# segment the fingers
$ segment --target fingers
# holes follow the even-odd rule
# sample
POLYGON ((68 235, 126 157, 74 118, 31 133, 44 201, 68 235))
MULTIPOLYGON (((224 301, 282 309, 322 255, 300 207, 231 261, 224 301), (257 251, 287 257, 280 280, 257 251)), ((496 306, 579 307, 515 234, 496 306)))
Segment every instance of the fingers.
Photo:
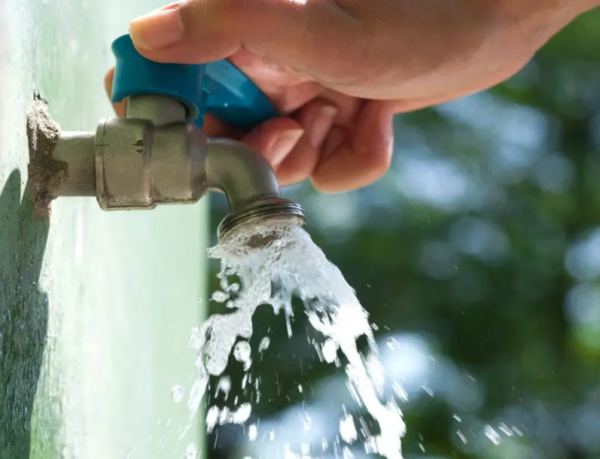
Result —
POLYGON ((357 117, 353 129, 344 128, 337 126, 332 129, 326 141, 319 161, 312 176, 312 182, 317 189, 326 192, 337 192, 354 190, 369 185, 381 177, 388 169, 391 161, 393 144, 393 122, 394 108, 389 102, 369 101, 357 117))
POLYGON ((242 139, 243 142, 263 155, 275 170, 294 148, 304 133, 303 127, 296 121, 290 118, 283 117, 270 120, 255 128, 242 139))
POLYGON ((320 99, 312 102, 300 110, 296 118, 299 123, 304 129, 305 133, 295 146, 283 160, 273 166, 277 174, 280 185, 285 186, 300 182, 311 177, 319 161, 324 143, 339 113, 339 108, 327 101, 320 99))
MULTIPOLYGON (((282 186, 286 186, 311 178, 315 188, 325 192, 341 192, 361 188, 379 179, 388 169, 391 161, 393 142, 393 125, 394 105, 390 102, 369 101, 364 103, 357 100, 340 99, 338 105, 327 99, 317 99, 304 106, 296 116, 296 120, 303 130, 303 135, 295 140, 295 145, 291 148, 292 141, 282 149, 272 149, 270 139, 276 136, 281 128, 292 120, 286 119, 274 120, 268 128, 264 125, 258 128, 243 140, 262 153, 270 161, 282 186)), ((293 129, 291 122, 288 128, 293 129)))
POLYGON ((154 11, 131 22, 130 33, 136 47, 145 57, 159 62, 184 63, 198 63, 214 61, 230 56, 240 49, 246 49, 257 55, 273 57, 278 63, 298 67, 311 67, 311 63, 339 58, 339 38, 341 33, 347 40, 349 25, 360 32, 355 23, 337 7, 335 2, 316 0, 297 1, 291 0, 184 0, 154 11))

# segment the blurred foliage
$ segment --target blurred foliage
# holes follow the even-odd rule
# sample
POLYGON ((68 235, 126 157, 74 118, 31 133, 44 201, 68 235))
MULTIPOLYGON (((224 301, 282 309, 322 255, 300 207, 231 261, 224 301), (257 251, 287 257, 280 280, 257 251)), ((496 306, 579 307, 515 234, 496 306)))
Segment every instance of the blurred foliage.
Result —
MULTIPOLYGON (((521 73, 496 88, 442 106, 400 116, 396 120, 396 150, 392 170, 376 184, 360 191, 342 195, 321 195, 305 183, 288 192, 307 210, 310 234, 346 277, 378 328, 375 336, 421 337, 432 357, 427 361, 437 369, 438 380, 421 380, 420 385, 437 385, 431 397, 418 385, 407 391, 411 400, 402 406, 408 428, 403 447, 406 457, 548 459, 600 457, 600 158, 600 10, 579 18, 552 40, 521 73), (491 425, 503 440, 498 446, 485 435, 485 425, 491 425), (502 433, 501 423, 515 427, 510 436, 502 433)), ((294 320, 294 335, 288 339, 284 319, 265 307, 256 314, 253 350, 264 336, 270 336, 271 345, 254 364, 253 378, 261 377, 261 399, 252 414, 263 422, 297 403, 309 403, 317 394, 309 389, 342 371, 319 363, 305 336, 306 321, 299 307, 294 320)), ((212 435, 210 458, 236 457, 242 430, 222 428, 212 435)), ((387 372, 413 365, 400 347, 386 364, 387 372)), ((225 211, 222 200, 216 199, 213 208, 215 226, 225 211)), ((235 393, 242 375, 232 372, 235 393)))

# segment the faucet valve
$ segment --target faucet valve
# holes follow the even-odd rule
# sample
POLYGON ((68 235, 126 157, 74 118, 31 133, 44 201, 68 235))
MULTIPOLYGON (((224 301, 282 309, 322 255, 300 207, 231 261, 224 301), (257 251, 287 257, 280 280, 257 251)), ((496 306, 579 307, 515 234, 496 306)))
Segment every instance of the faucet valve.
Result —
POLYGON ((161 64, 147 60, 137 52, 129 35, 123 35, 114 42, 112 48, 117 60, 111 100, 116 102, 126 101, 126 117, 101 120, 95 132, 63 132, 52 153, 53 159, 66 164, 66 179, 47 192, 54 198, 65 196, 95 196, 103 210, 152 209, 162 203, 195 203, 209 190, 223 191, 227 196, 231 212, 219 226, 219 237, 247 223, 276 218, 291 218, 303 224, 304 217, 299 204, 282 198, 274 171, 263 157, 242 143, 227 139, 210 139, 202 131, 205 114, 209 113, 235 128, 248 129, 278 115, 277 110, 259 88, 232 64, 225 60, 203 65, 161 64))

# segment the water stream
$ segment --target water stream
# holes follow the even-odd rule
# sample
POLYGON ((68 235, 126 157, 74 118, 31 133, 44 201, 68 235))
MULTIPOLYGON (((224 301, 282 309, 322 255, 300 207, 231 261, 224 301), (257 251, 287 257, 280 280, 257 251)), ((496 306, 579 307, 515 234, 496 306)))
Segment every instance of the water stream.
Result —
MULTIPOLYGON (((221 268, 219 275, 222 289, 213 294, 212 299, 226 304, 231 310, 228 314, 214 314, 190 334, 190 346, 196 350, 196 377, 188 397, 188 405, 192 415, 196 414, 207 389, 209 377, 220 377, 217 389, 226 396, 232 383, 224 373, 231 353, 247 372, 252 367, 252 351, 248 341, 252 335, 252 316, 260 305, 270 304, 276 312, 285 314, 288 332, 291 337, 292 298, 297 297, 303 302, 309 321, 321 338, 314 343, 319 359, 330 364, 340 365, 340 352, 344 357, 347 389, 358 406, 367 410, 377 424, 377 428, 371 433, 363 421, 358 432, 353 417, 340 405, 339 436, 342 444, 341 451, 344 458, 349 456, 348 445, 360 441, 367 455, 374 453, 390 459, 402 459, 401 440, 405 430, 401 411, 393 398, 384 399, 385 378, 378 357, 378 350, 366 312, 337 267, 331 263, 301 227, 292 223, 271 222, 268 226, 254 226, 237 231, 234 235, 209 250, 209 257, 220 260, 221 268), (359 352, 356 341, 361 337, 368 341, 368 351, 359 352)), ((240 402, 233 408, 211 406, 206 412, 206 426, 210 433, 217 425, 246 423, 252 412, 251 402, 240 402)), ((286 451, 285 456, 290 458, 311 457, 305 453, 286 451)), ((269 346, 268 339, 260 342, 260 352, 269 346)), ((251 383, 244 378, 243 384, 251 383)))

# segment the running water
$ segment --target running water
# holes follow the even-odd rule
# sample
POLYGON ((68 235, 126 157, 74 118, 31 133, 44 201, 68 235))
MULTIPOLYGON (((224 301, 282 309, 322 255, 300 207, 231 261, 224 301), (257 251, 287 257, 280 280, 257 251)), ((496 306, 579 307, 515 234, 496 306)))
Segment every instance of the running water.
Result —
MULTIPOLYGON (((296 296, 303 301, 310 323, 322 336, 322 342, 315 344, 318 354, 326 362, 339 365, 338 352, 344 353, 347 363, 345 367, 348 390, 357 403, 365 408, 378 424, 379 432, 372 434, 361 428, 362 442, 367 453, 376 453, 389 459, 401 459, 401 439, 405 431, 402 414, 394 399, 383 400, 384 379, 382 367, 378 359, 378 350, 366 312, 336 266, 330 263, 304 230, 295 223, 272 222, 267 226, 256 226, 241 229, 223 242, 209 250, 209 256, 221 261, 220 281, 222 290, 213 294, 213 300, 226 303, 232 313, 212 316, 190 334, 190 344, 197 352, 196 363, 197 375, 190 392, 188 402, 192 415, 196 413, 207 387, 209 376, 221 376, 224 372, 230 355, 243 364, 246 371, 252 366, 252 356, 248 341, 252 334, 252 317, 258 305, 271 304, 276 312, 283 311, 287 318, 288 335, 291 335, 292 296, 296 296), (368 355, 364 356, 358 351, 356 342, 359 337, 366 337, 369 344, 368 355), (230 276, 237 276, 240 283, 230 282, 230 276)), ((207 413, 206 425, 209 432, 216 426, 231 423, 243 424, 251 415, 251 403, 241 403, 233 410, 212 406, 207 413)), ((340 407, 340 436, 351 444, 358 436, 351 416, 340 407)))

